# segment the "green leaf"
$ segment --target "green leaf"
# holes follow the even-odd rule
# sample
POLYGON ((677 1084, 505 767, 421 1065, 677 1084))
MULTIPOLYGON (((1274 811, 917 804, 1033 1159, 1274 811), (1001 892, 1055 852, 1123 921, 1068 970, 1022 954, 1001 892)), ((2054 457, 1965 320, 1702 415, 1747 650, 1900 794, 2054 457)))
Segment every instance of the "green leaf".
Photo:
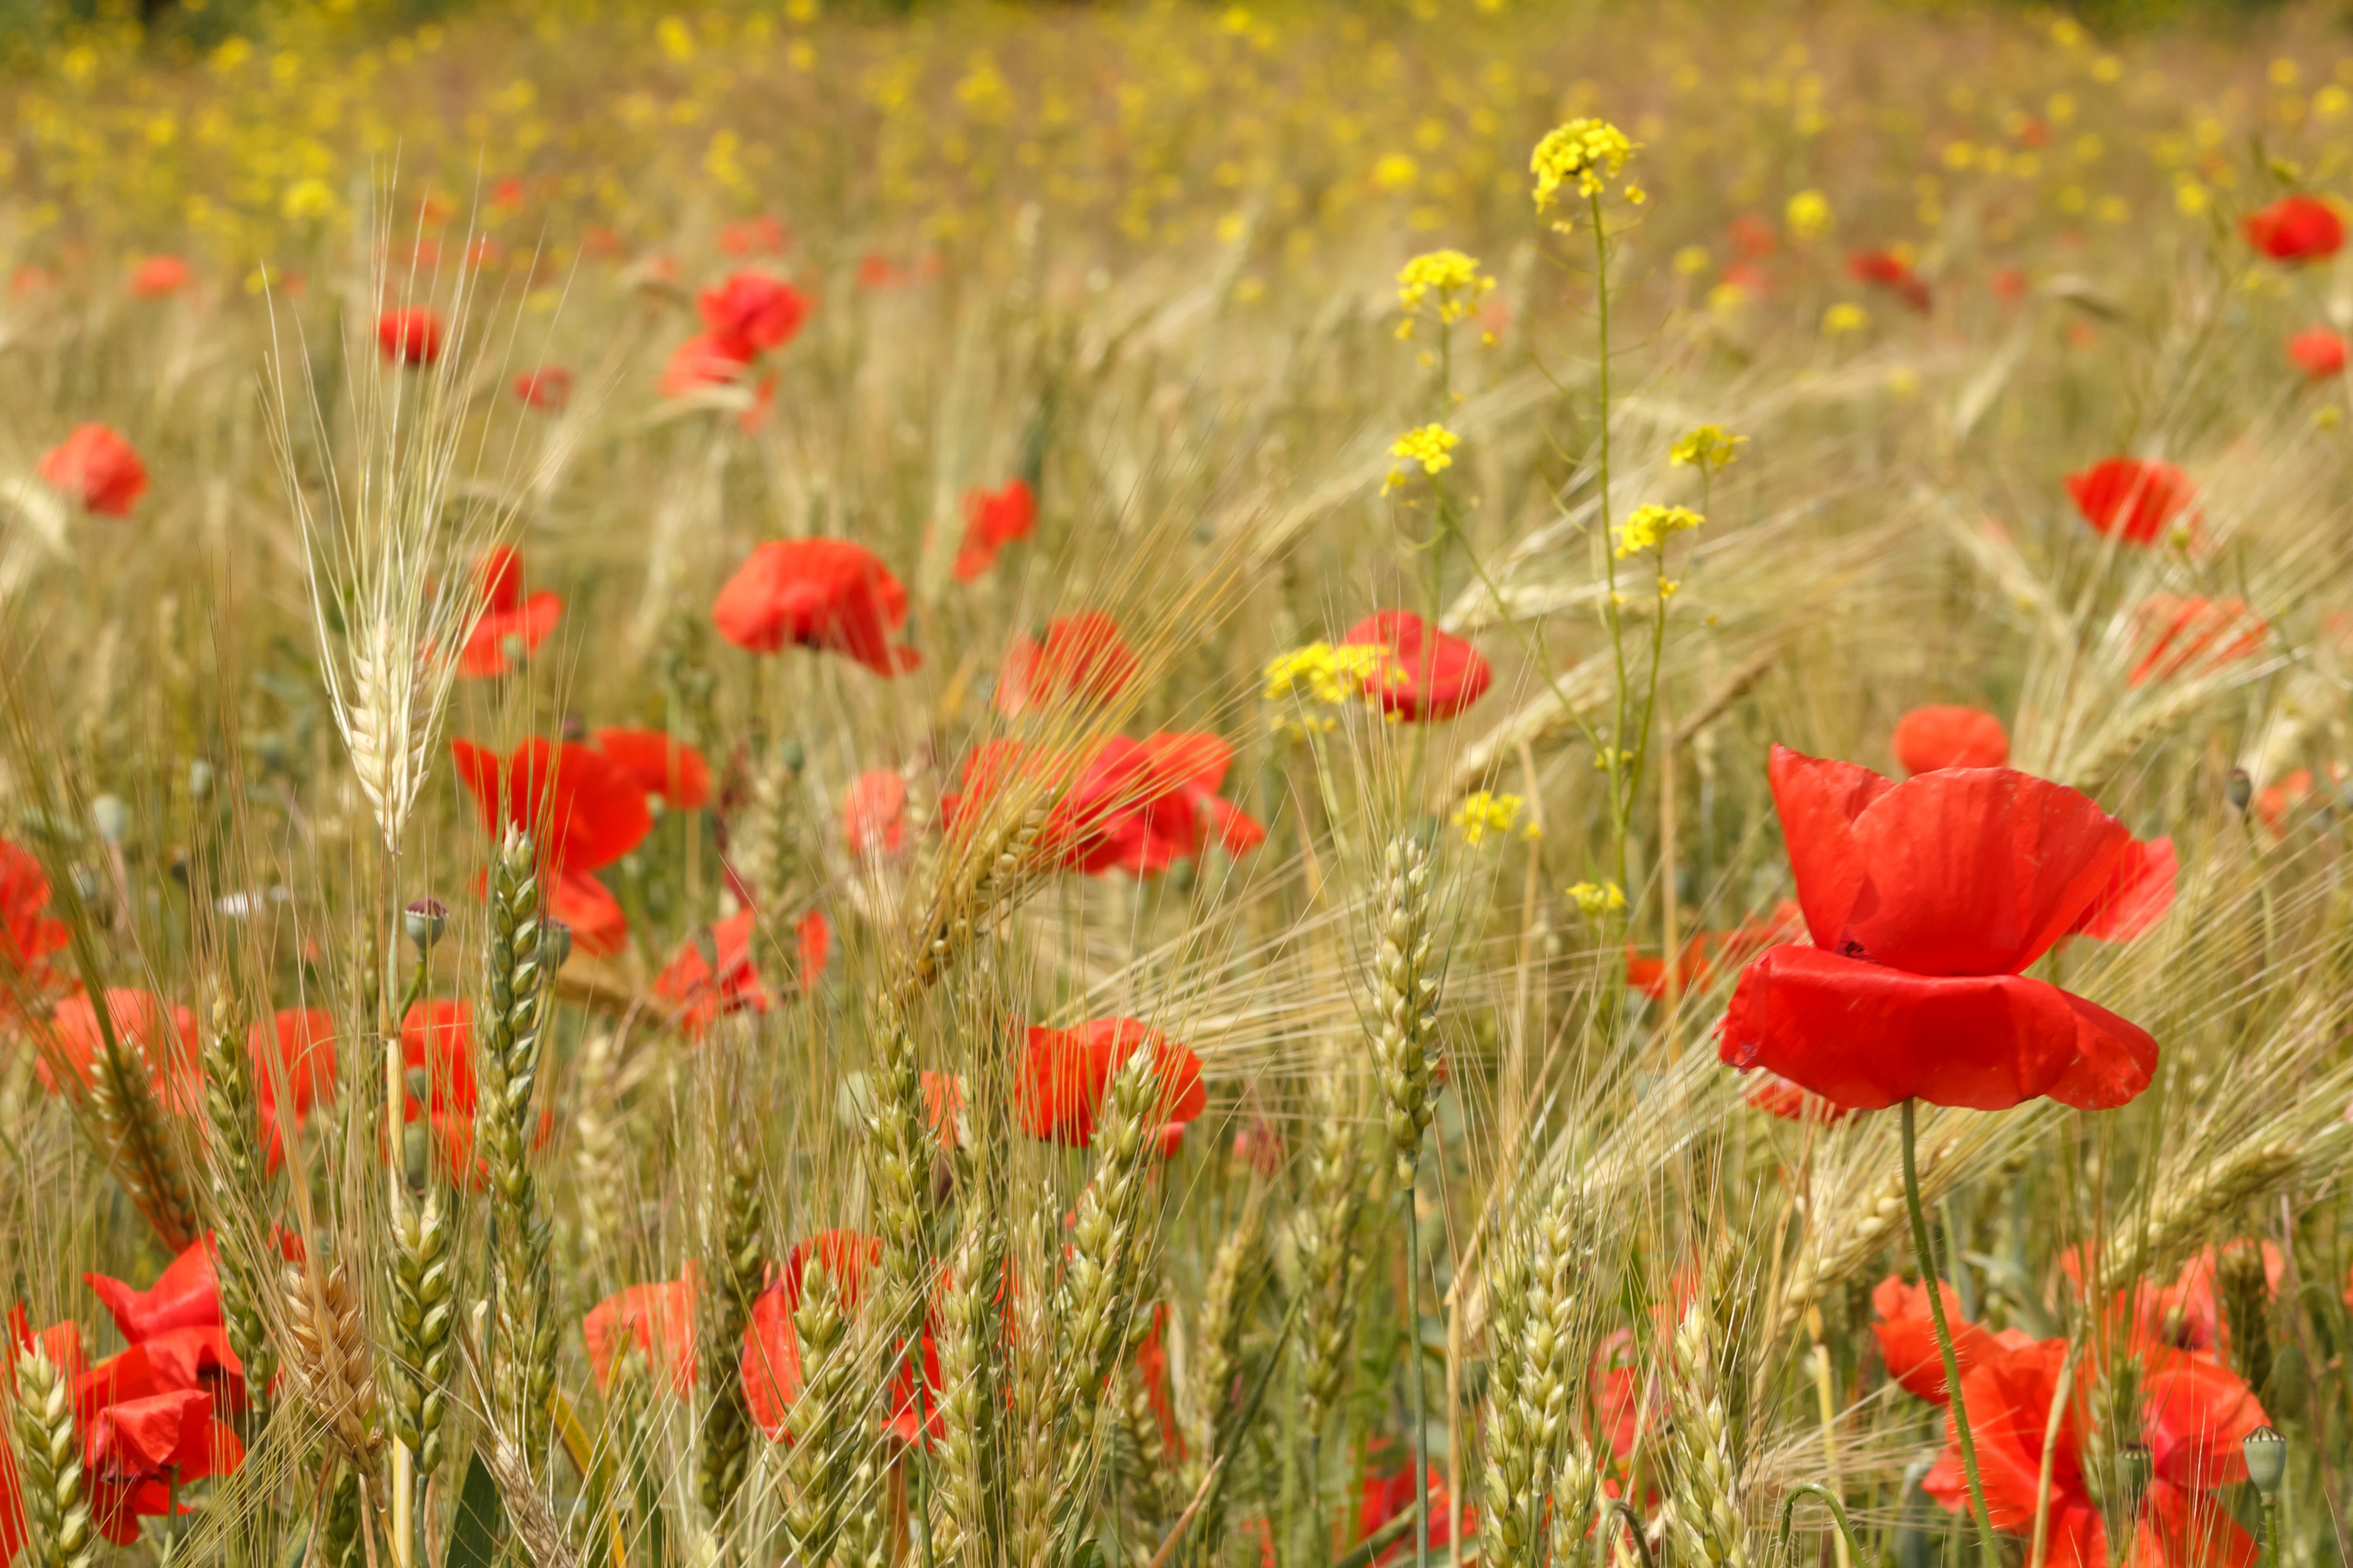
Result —
POLYGON ((480 1452, 472 1457, 466 1474, 452 1524, 444 1562, 445 1568, 491 1568, 498 1538, 503 1533, 505 1522, 498 1487, 480 1452))

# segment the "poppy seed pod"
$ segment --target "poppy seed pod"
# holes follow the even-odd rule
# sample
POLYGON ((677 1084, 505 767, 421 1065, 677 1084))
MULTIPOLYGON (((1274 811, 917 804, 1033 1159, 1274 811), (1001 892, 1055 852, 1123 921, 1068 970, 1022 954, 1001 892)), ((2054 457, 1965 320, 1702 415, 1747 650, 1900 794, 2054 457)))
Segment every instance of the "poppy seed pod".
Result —
POLYGON ((2137 1519, 2155 1472, 2152 1449, 2145 1442, 2134 1441, 2124 1445, 2119 1452, 2119 1477, 2123 1497, 2123 1518, 2137 1519))
POLYGON ((404 910, 404 929, 406 935, 421 952, 428 952, 446 931, 448 908, 436 899, 427 897, 412 901, 404 910))
POLYGON ((2260 1496, 2267 1500, 2274 1496, 2284 1478, 2288 1447, 2286 1439, 2271 1426, 2263 1425, 2250 1432, 2242 1441, 2242 1450, 2247 1467, 2249 1479, 2260 1496))
POLYGON ((2226 798, 2234 810, 2243 815, 2248 808, 2253 794, 2252 781, 2246 771, 2241 768, 2233 768, 2226 782, 2225 790, 2226 798))

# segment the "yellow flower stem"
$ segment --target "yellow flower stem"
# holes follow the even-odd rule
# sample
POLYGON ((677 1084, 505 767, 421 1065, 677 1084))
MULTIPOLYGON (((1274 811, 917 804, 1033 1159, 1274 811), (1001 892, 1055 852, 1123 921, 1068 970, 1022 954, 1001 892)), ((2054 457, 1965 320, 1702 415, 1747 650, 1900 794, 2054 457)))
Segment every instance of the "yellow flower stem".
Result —
POLYGON ((1608 544, 1611 521, 1609 336, 1608 274, 1609 250, 1599 191, 1588 196, 1597 263, 1597 369, 1599 426, 1598 478, 1599 504, 1599 534, 1602 542, 1607 589, 1605 610, 1615 665, 1615 697, 1609 745, 1604 755, 1610 796, 1610 828, 1617 882, 1621 889, 1628 885, 1627 841, 1633 783, 1625 747, 1630 714, 1621 618, 1618 603, 1614 552, 1608 544))

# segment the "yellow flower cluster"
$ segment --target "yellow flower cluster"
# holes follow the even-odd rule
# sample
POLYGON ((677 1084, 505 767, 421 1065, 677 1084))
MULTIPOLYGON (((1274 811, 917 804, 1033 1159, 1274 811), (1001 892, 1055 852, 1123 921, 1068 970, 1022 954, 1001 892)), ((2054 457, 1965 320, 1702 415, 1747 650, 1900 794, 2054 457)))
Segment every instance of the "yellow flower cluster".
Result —
MULTIPOLYGON (((1525 803, 1522 796, 1513 794, 1498 794, 1482 790, 1467 795, 1451 817, 1452 824, 1461 831, 1466 845, 1476 848, 1491 835, 1500 836, 1508 833, 1515 824, 1525 803)), ((1532 822, 1524 832, 1524 837, 1534 838, 1540 835, 1532 822)))
POLYGON ((1662 548, 1669 533, 1696 529, 1706 521, 1704 516, 1686 508, 1651 503, 1638 508, 1612 530, 1619 538, 1614 553, 1620 559, 1645 550, 1662 548))
POLYGON ((1460 251, 1449 249, 1429 252, 1412 258, 1398 274, 1399 306, 1408 318, 1400 323, 1397 334, 1401 340, 1412 336, 1413 320, 1434 295, 1434 310, 1440 323, 1451 324, 1469 314, 1480 299, 1496 287, 1493 277, 1482 275, 1478 260, 1460 251))
POLYGON ((1574 902, 1588 920, 1599 921, 1608 913, 1627 908, 1627 900, 1624 893, 1616 882, 1595 883, 1590 881, 1581 881, 1566 889, 1566 896, 1574 902))
POLYGON ((1821 329, 1825 336, 1836 337, 1863 331, 1869 325, 1869 314, 1862 306, 1850 302, 1840 302, 1828 308, 1822 319, 1821 329))
MULTIPOLYGON (((1426 474, 1434 475, 1452 465, 1451 450, 1461 443, 1458 436, 1442 425, 1433 423, 1407 431, 1391 446, 1390 454, 1409 464, 1419 462, 1426 474)), ((1404 466, 1393 466, 1384 482, 1383 494, 1404 483, 1408 474, 1404 466)))
POLYGON ((1722 471, 1736 458, 1738 447, 1746 443, 1747 437, 1728 433, 1719 426, 1709 424, 1696 426, 1673 444, 1669 454, 1672 466, 1696 467, 1705 475, 1722 471))
POLYGON ((1370 645, 1333 645, 1318 641, 1282 654, 1266 667, 1263 695, 1269 701, 1295 697, 1332 705, 1345 703, 1362 693, 1366 681, 1378 676, 1386 655, 1384 648, 1370 645))
MULTIPOLYGON (((1535 176, 1534 200, 1538 211, 1547 210, 1562 185, 1574 177, 1580 196, 1599 195, 1609 181, 1616 179, 1636 147, 1616 126, 1596 119, 1581 118, 1568 121, 1547 133, 1534 150, 1530 168, 1535 176)), ((1638 202, 1643 199, 1640 187, 1628 187, 1629 199, 1638 202)))
POLYGON ((1786 204, 1785 217, 1791 235, 1801 241, 1817 237, 1829 227, 1832 220, 1832 212, 1827 196, 1820 190, 1810 189, 1792 195, 1786 204))

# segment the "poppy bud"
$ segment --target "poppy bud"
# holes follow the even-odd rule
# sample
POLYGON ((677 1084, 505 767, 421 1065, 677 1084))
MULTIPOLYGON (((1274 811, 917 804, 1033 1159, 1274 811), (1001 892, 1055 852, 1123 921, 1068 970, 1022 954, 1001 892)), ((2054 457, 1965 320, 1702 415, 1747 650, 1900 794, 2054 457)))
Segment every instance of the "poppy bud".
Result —
POLYGON ((541 948, 546 970, 560 970, 568 959, 574 945, 573 931, 570 925, 562 921, 550 920, 543 922, 541 930, 541 948))
POLYGON ((2153 1474, 2153 1455, 2147 1444, 2134 1440, 2123 1446, 2119 1452, 2119 1477, 2123 1492, 2124 1518, 2137 1519, 2153 1474))
POLYGON ((2242 814, 2245 814, 2252 797, 2252 781, 2246 770, 2235 767, 2229 775, 2225 788, 2226 798, 2233 809, 2242 814))
POLYGON ((2274 1497, 2284 1479, 2288 1446, 2284 1437, 2268 1424, 2255 1428, 2242 1439, 2242 1447, 2250 1479, 2259 1495, 2267 1500, 2274 1497))
POLYGON ((92 801, 91 809, 94 825, 101 840, 110 845, 121 845, 127 830, 129 815, 127 805, 118 797, 110 794, 100 795, 92 801))
POLYGON ((409 940, 423 952, 428 952, 446 931, 448 910, 439 900, 427 897, 419 899, 406 905, 404 913, 404 929, 409 940))

